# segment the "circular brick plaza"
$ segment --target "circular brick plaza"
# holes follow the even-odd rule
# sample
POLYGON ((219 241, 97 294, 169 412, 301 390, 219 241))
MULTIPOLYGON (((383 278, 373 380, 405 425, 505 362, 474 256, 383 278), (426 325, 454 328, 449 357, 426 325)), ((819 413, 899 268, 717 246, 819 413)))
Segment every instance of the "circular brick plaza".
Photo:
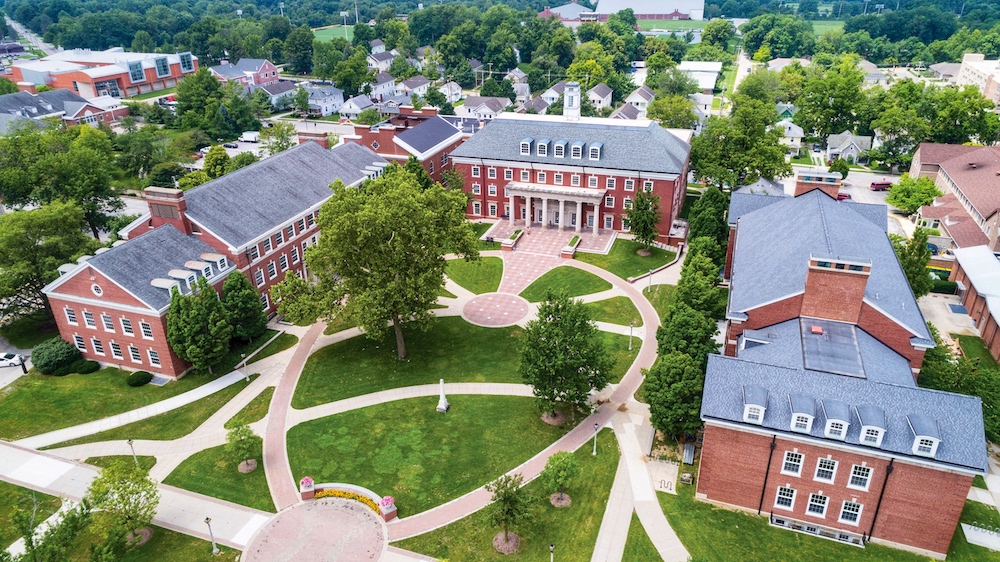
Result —
POLYGON ((529 303, 523 298, 515 295, 503 293, 489 293, 475 297, 463 306, 462 317, 469 322, 476 325, 487 327, 502 327, 515 325, 529 314, 529 303))
POLYGON ((387 548, 385 525, 367 506, 355 501, 336 498, 322 498, 301 503, 286 509, 273 518, 257 532, 243 553, 242 562, 330 562, 347 560, 368 561, 379 561, 387 548))

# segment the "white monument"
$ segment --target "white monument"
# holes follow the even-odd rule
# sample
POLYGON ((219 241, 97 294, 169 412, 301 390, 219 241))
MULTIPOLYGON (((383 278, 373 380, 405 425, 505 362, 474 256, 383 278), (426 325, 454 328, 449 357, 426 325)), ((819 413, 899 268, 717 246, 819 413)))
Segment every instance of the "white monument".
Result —
POLYGON ((444 380, 440 378, 440 395, 439 402, 436 409, 438 412, 445 413, 449 411, 450 405, 447 400, 445 396, 444 384, 444 380))

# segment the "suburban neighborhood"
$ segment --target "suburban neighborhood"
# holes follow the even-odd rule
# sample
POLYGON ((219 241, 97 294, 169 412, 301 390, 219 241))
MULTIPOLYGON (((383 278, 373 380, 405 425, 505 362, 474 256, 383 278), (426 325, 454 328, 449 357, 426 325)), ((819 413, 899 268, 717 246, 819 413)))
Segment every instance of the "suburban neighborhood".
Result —
POLYGON ((0 1, 0 562, 565 560, 622 561, 1000 560, 1000 53, 1000 1, 955 2, 602 0, 417 3, 96 3, 77 0, 0 1))

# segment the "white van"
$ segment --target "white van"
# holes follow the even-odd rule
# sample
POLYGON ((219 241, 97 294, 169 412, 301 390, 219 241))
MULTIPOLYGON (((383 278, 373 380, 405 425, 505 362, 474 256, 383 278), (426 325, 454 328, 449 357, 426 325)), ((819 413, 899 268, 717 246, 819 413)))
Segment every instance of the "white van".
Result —
POLYGON ((259 136, 259 132, 255 131, 244 131, 238 140, 242 142, 246 142, 255 143, 259 142, 260 138, 259 136))

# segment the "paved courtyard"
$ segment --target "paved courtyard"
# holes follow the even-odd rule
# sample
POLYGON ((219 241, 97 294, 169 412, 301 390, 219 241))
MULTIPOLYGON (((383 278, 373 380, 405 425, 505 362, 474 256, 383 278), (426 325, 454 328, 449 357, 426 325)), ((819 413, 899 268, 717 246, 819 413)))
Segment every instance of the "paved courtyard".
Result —
POLYGON ((487 327, 503 327, 515 325, 527 316, 529 311, 529 303, 524 299, 518 296, 504 293, 488 293, 474 298, 465 305, 462 312, 462 317, 469 322, 476 325, 487 327))

